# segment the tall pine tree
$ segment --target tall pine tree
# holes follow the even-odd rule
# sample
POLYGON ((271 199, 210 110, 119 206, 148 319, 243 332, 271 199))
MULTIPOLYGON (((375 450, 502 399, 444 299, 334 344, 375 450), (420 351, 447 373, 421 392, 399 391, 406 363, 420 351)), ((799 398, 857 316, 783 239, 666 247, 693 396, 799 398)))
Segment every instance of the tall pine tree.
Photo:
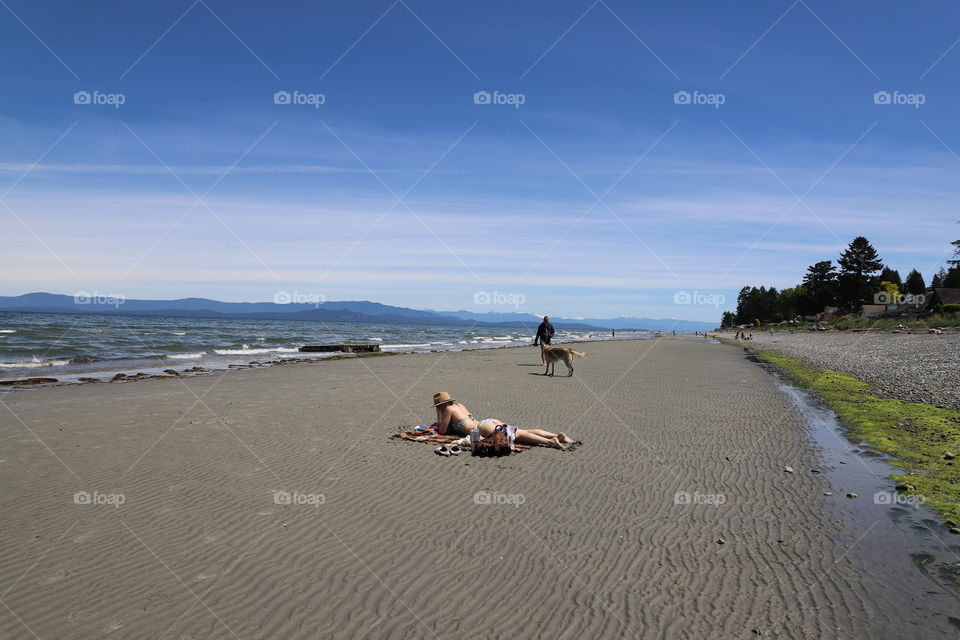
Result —
POLYGON ((906 293, 916 295, 925 293, 926 287, 925 282, 921 273, 914 268, 908 275, 906 281, 905 280, 906 293))
POLYGON ((832 261, 827 260, 816 263, 808 268, 803 280, 803 286, 807 292, 806 303, 804 310, 807 314, 813 314, 821 312, 826 306, 832 306, 836 304, 838 274, 834 268, 832 261))
POLYGON ((840 296, 844 308, 852 312, 858 311, 863 304, 872 303, 874 294, 878 292, 880 279, 876 276, 883 266, 876 250, 865 237, 856 237, 838 259, 840 269, 839 282, 840 296))

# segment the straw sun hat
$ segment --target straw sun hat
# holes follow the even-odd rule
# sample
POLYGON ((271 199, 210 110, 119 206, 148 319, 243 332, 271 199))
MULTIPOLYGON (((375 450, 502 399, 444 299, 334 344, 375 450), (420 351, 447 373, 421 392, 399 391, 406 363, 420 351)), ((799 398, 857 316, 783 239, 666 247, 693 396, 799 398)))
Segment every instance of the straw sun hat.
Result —
POLYGON ((449 393, 445 392, 439 392, 433 395, 433 406, 437 406, 448 403, 455 402, 455 400, 451 397, 449 393))

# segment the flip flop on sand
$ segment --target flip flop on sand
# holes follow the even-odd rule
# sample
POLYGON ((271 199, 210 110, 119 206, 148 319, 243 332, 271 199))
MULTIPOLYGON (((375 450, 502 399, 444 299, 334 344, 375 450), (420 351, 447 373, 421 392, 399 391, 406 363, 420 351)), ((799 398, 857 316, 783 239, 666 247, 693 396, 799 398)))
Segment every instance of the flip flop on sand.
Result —
POLYGON ((457 445, 454 444, 449 447, 449 455, 460 455, 462 451, 461 447, 457 445))
POLYGON ((445 445, 440 445, 435 451, 438 455, 445 456, 450 456, 451 454, 450 448, 445 445))

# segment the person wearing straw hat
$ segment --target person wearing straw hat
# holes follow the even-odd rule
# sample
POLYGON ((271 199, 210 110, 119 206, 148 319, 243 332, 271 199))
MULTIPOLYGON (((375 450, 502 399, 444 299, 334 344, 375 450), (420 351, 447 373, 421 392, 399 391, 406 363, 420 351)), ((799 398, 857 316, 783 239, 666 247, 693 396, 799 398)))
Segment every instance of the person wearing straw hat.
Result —
MULTIPOLYGON (((498 425, 507 425, 503 421, 492 418, 477 420, 465 406, 454 399, 446 392, 439 392, 433 395, 433 405, 437 413, 437 420, 431 427, 435 428, 440 435, 444 435, 448 433, 466 438, 473 429, 479 429, 480 437, 485 437, 491 434, 498 425)), ((516 430, 515 441, 522 444, 539 445, 562 449, 566 449, 565 445, 573 443, 573 439, 562 433, 554 433, 541 429, 526 429, 511 427, 516 430)))

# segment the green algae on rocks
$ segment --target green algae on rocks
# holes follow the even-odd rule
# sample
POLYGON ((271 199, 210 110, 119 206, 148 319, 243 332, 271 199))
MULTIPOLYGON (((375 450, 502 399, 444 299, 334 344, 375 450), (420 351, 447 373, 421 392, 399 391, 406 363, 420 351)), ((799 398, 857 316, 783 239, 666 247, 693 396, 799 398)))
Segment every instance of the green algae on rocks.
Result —
POLYGON ((772 350, 759 350, 757 357, 787 371, 803 384, 816 392, 847 426, 852 435, 864 441, 877 451, 888 455, 888 463, 905 472, 891 477, 898 483, 898 491, 920 497, 947 519, 952 528, 960 521, 960 459, 955 459, 960 453, 960 412, 927 404, 877 397, 869 384, 849 374, 815 367, 772 350))

